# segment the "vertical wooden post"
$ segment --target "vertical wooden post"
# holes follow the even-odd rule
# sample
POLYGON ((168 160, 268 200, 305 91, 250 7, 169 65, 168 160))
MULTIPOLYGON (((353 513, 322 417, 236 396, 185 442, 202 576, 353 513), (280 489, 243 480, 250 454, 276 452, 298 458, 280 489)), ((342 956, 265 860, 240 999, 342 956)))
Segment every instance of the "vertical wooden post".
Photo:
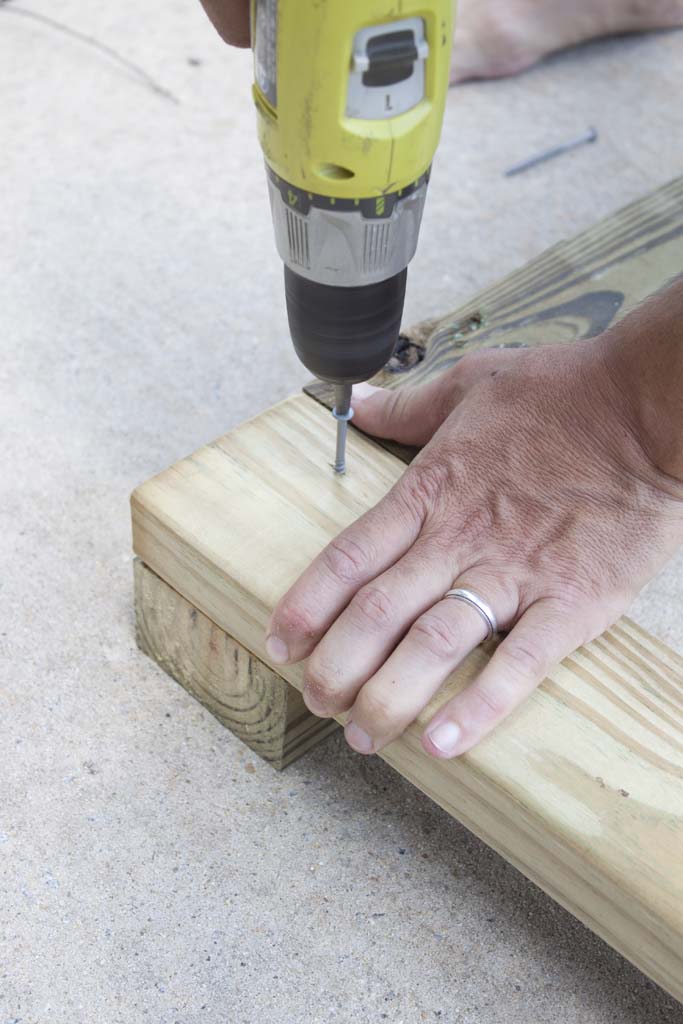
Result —
POLYGON ((139 558, 134 561, 136 630, 137 645, 258 755, 278 769, 282 769, 339 727, 334 720, 321 719, 309 713, 300 693, 242 646, 147 567, 139 558))

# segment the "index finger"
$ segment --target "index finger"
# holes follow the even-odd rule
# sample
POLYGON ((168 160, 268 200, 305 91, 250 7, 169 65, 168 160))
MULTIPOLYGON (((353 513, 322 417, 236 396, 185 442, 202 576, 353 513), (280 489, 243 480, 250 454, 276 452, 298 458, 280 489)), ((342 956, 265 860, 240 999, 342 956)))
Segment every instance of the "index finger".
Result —
POLYGON ((412 545, 420 533, 424 516, 406 497, 402 480, 379 503, 336 537, 319 555, 278 603, 271 618, 267 632, 266 649, 271 661, 278 664, 301 660, 310 654, 320 639, 347 605, 358 589, 395 563, 412 545))

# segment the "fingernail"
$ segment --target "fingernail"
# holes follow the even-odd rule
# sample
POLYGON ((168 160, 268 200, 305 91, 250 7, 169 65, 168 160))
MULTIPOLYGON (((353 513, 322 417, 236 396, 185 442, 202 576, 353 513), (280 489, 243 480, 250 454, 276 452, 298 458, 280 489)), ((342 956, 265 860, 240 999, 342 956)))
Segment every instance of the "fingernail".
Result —
POLYGON ((355 750, 360 753, 369 754, 373 752, 373 740, 363 729, 353 722, 349 722, 345 728, 345 737, 348 744, 355 750))
POLYGON ((287 646, 281 639, 274 635, 269 635, 266 640, 266 651, 270 660, 276 664, 285 664, 289 659, 289 654, 287 646))
POLYGON ((460 736, 460 729, 453 721, 443 721, 432 730, 427 733, 430 742, 442 753, 448 756, 454 756, 460 736))
POLYGON ((373 386, 366 382, 362 382, 353 386, 352 393, 352 404, 361 402, 374 394, 381 389, 373 386))

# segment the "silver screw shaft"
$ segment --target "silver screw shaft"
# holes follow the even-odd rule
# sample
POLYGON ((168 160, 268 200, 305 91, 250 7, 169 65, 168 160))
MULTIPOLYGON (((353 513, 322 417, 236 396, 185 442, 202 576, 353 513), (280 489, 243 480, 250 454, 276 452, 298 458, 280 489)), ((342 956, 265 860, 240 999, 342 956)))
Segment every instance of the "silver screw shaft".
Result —
POLYGON ((352 384, 337 384, 335 388, 335 405, 332 410, 332 414, 337 421, 337 428, 335 462, 333 467, 336 474, 344 474, 346 470, 346 444, 349 420, 354 416, 351 406, 352 384))

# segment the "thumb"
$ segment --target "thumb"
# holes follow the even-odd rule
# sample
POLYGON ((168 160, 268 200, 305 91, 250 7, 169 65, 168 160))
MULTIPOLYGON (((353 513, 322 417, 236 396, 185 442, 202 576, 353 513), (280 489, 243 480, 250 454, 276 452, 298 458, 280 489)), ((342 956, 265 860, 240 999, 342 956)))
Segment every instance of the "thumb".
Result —
POLYGON ((352 402, 354 425, 368 434, 397 441, 404 444, 421 446, 426 444, 449 414, 455 403, 451 390, 442 377, 423 385, 392 390, 373 386, 367 383, 358 384, 353 387, 352 402))

